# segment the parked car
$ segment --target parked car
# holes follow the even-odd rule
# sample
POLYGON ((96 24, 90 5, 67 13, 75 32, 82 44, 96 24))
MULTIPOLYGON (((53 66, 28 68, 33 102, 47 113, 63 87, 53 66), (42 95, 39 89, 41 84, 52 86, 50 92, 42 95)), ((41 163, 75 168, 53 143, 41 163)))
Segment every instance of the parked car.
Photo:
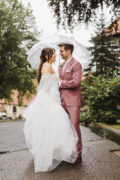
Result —
POLYGON ((2 116, 2 120, 7 120, 7 118, 4 114, 4 116, 2 116))
POLYGON ((13 118, 9 116, 9 117, 6 118, 9 120, 11 120, 13 118))
POLYGON ((2 117, 6 117, 6 112, 0 111, 0 120, 1 120, 4 118, 2 117))

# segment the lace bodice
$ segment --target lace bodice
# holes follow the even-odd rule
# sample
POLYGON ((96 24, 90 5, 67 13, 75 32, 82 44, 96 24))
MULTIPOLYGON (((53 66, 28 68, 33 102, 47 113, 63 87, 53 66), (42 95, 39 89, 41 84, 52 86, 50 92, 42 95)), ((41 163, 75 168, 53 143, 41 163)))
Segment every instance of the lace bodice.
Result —
POLYGON ((58 76, 57 78, 56 74, 46 74, 42 75, 40 82, 38 86, 38 93, 42 91, 46 93, 51 97, 49 98, 53 98, 52 99, 60 104, 61 104, 60 95, 58 85, 58 76))

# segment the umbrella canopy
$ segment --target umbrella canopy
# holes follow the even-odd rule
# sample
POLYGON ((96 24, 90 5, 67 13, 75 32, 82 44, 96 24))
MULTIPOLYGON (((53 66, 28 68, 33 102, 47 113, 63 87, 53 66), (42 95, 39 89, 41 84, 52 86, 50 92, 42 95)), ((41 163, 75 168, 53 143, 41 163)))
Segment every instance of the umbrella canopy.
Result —
POLYGON ((55 35, 53 36, 47 37, 43 39, 32 47, 28 53, 28 57, 27 59, 28 61, 34 69, 38 69, 40 61, 40 55, 43 48, 54 48, 56 51, 57 56, 57 60, 53 67, 55 67, 57 68, 61 60, 59 52, 59 49, 58 44, 61 43, 66 43, 73 44, 74 46, 73 56, 76 60, 80 62, 83 68, 83 69, 87 68, 87 67, 90 62, 90 57, 87 49, 81 44, 77 41, 76 41, 74 37, 61 36, 55 35))

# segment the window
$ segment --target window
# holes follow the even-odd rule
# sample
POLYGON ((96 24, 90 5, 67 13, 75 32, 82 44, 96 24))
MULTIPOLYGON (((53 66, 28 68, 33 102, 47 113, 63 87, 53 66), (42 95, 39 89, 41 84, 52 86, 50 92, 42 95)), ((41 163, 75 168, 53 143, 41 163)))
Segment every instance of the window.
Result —
POLYGON ((17 110, 16 106, 13 106, 13 113, 16 113, 17 111, 17 110))

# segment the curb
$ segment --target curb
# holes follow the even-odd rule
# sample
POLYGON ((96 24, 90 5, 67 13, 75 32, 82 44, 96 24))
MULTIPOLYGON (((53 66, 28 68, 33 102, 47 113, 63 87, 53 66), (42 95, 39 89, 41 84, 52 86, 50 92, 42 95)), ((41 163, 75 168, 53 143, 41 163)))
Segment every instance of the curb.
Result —
POLYGON ((10 119, 12 120, 0 120, 0 122, 7 122, 20 121, 24 121, 21 119, 16 119, 18 120, 14 119, 10 119))
POLYGON ((120 130, 116 129, 117 128, 110 127, 106 125, 100 124, 95 124, 106 129, 112 131, 117 134, 120 135, 120 130))

